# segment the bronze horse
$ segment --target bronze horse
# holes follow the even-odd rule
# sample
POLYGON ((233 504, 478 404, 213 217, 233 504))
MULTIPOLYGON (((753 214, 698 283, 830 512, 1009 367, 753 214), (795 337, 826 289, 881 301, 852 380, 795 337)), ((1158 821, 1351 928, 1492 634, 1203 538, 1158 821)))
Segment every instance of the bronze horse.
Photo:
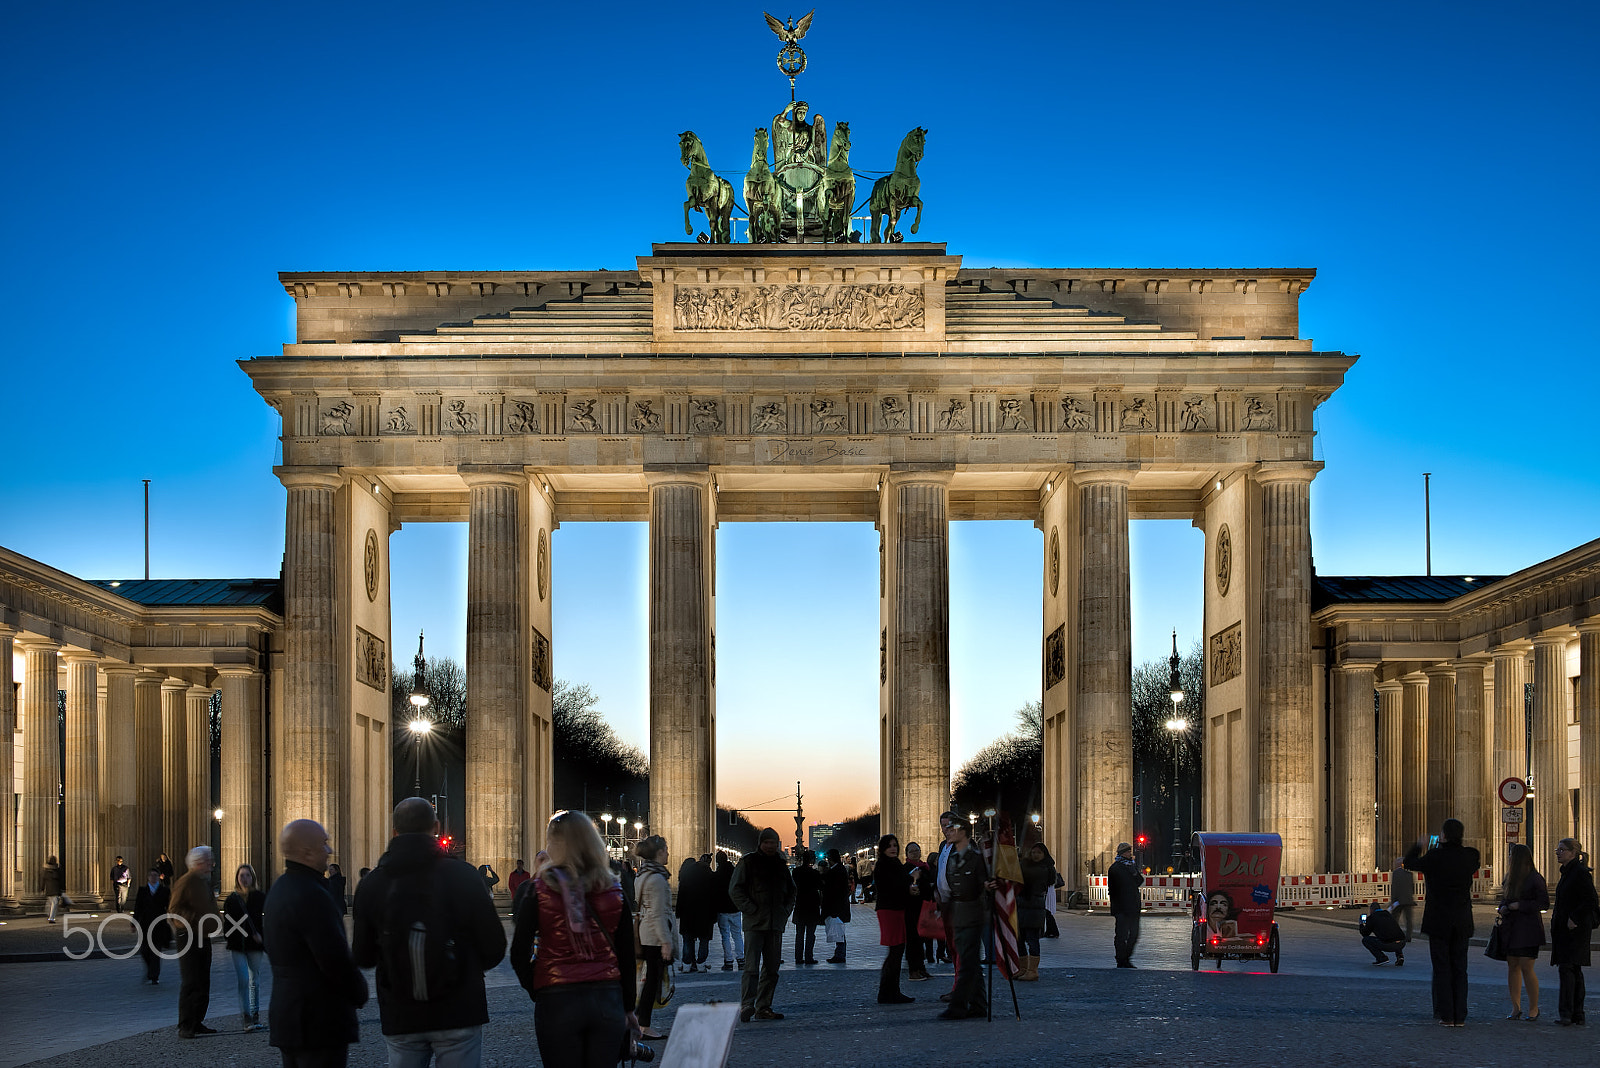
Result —
POLYGON ((850 214, 854 205, 855 181, 849 162, 850 136, 848 122, 840 121, 835 124, 831 152, 821 185, 821 216, 825 243, 844 240, 850 232, 850 214))
POLYGON ((690 172, 686 184, 686 199, 684 203, 685 234, 693 234, 694 230, 689 217, 691 209, 701 211, 707 219, 710 243, 726 244, 731 242, 731 219, 734 206, 734 193, 730 182, 713 173, 709 166, 703 146, 693 131, 685 131, 680 136, 680 160, 690 172))
POLYGON ((894 235, 901 212, 915 205, 917 213, 909 232, 914 235, 918 232, 923 205, 919 195, 921 183, 916 174, 916 165, 923 158, 926 129, 919 127, 909 132, 902 141, 894 171, 874 183, 870 199, 872 242, 895 240, 894 235), (880 234, 879 219, 884 217, 886 224, 880 234))
POLYGON ((751 164, 745 179, 744 192, 749 215, 749 242, 754 243, 775 243, 781 240, 777 182, 767 162, 768 130, 764 127, 756 127, 751 164))

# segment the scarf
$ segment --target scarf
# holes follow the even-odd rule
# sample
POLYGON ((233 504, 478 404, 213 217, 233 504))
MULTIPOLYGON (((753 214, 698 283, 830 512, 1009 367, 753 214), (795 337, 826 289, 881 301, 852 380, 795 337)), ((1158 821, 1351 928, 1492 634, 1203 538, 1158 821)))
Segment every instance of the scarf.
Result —
POLYGON ((541 874, 548 884, 553 882, 555 890, 560 894, 574 949, 581 958, 587 960, 593 959, 595 950, 590 930, 592 914, 588 901, 588 895, 582 884, 561 867, 549 866, 541 874))

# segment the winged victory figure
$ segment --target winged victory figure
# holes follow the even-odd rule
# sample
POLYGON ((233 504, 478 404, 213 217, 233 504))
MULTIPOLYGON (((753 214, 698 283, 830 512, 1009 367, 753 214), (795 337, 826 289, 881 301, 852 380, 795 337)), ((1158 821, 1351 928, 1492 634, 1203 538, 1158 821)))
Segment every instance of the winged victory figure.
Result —
POLYGON ((773 16, 769 13, 762 12, 768 25, 786 47, 792 47, 807 34, 816 9, 814 9, 796 22, 791 16, 787 25, 780 19, 773 16))

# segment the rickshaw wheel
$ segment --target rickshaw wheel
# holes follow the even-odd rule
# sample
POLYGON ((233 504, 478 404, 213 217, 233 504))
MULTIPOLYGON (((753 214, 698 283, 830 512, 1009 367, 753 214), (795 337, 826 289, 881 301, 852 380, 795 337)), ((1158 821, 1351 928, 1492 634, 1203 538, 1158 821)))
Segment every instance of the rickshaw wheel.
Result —
POLYGON ((1202 930, 1199 924, 1192 924, 1192 931, 1191 964, 1192 970, 1197 971, 1200 963, 1203 938, 1202 930))
POLYGON ((1279 970, 1280 954, 1279 937, 1277 925, 1274 923, 1270 936, 1268 956, 1270 972, 1276 974, 1279 970))

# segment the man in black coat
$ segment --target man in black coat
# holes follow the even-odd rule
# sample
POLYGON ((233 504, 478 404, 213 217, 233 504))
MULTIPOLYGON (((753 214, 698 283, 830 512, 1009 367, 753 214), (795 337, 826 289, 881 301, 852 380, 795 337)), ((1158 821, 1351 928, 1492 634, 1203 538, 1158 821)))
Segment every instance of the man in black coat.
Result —
POLYGON ((138 888, 133 908, 133 918, 141 933, 139 953, 145 966, 145 981, 153 985, 159 982, 162 958, 156 950, 164 948, 171 939, 165 918, 170 906, 170 888, 162 882, 158 869, 151 867, 147 873, 147 883, 138 888))
POLYGON ((437 816, 429 801, 416 796, 400 802, 391 816, 394 836, 377 866, 358 887, 354 906, 353 953, 358 967, 374 967, 382 1030, 392 1063, 424 1063, 435 1054, 441 1062, 476 1063, 481 1054, 482 1028, 488 1021, 484 973, 497 965, 506 954, 505 932, 484 879, 466 862, 448 857, 437 845, 437 816), (456 968, 443 989, 427 991, 427 1000, 416 1000, 411 977, 389 974, 396 944, 405 946, 407 915, 421 917, 429 933, 454 941, 456 968))
POLYGON ((1380 904, 1374 904, 1367 914, 1363 915, 1359 927, 1362 938, 1362 945, 1373 954, 1375 967, 1389 964, 1387 953, 1392 952, 1396 954, 1396 966, 1404 966, 1405 935, 1394 915, 1380 904))
POLYGON ((1144 879, 1135 862, 1133 847, 1130 843, 1124 842, 1118 845, 1115 859, 1108 871, 1109 908, 1115 922, 1114 945, 1117 968, 1133 968, 1131 957, 1140 935, 1141 897, 1140 892, 1144 879))
POLYGON ((332 851, 326 830, 313 820, 296 820, 286 825, 280 837, 280 853, 285 859, 285 871, 268 892, 263 918, 265 949, 272 968, 273 981, 269 1011, 270 1044, 279 1049, 285 1068, 340 1068, 347 1063, 348 1045, 359 1040, 356 1010, 367 1002, 369 988, 351 955, 339 909, 327 891, 323 875, 332 851))
POLYGON ((1425 875, 1427 892, 1421 929, 1428 936, 1432 968, 1432 991, 1434 1015, 1441 1024, 1462 1027, 1467 1014, 1467 948, 1474 929, 1471 902, 1472 880, 1481 863, 1478 849, 1463 845, 1464 825, 1457 819, 1446 819, 1442 825, 1439 846, 1428 850, 1426 840, 1418 840, 1408 851, 1403 862, 1405 869, 1425 875))

